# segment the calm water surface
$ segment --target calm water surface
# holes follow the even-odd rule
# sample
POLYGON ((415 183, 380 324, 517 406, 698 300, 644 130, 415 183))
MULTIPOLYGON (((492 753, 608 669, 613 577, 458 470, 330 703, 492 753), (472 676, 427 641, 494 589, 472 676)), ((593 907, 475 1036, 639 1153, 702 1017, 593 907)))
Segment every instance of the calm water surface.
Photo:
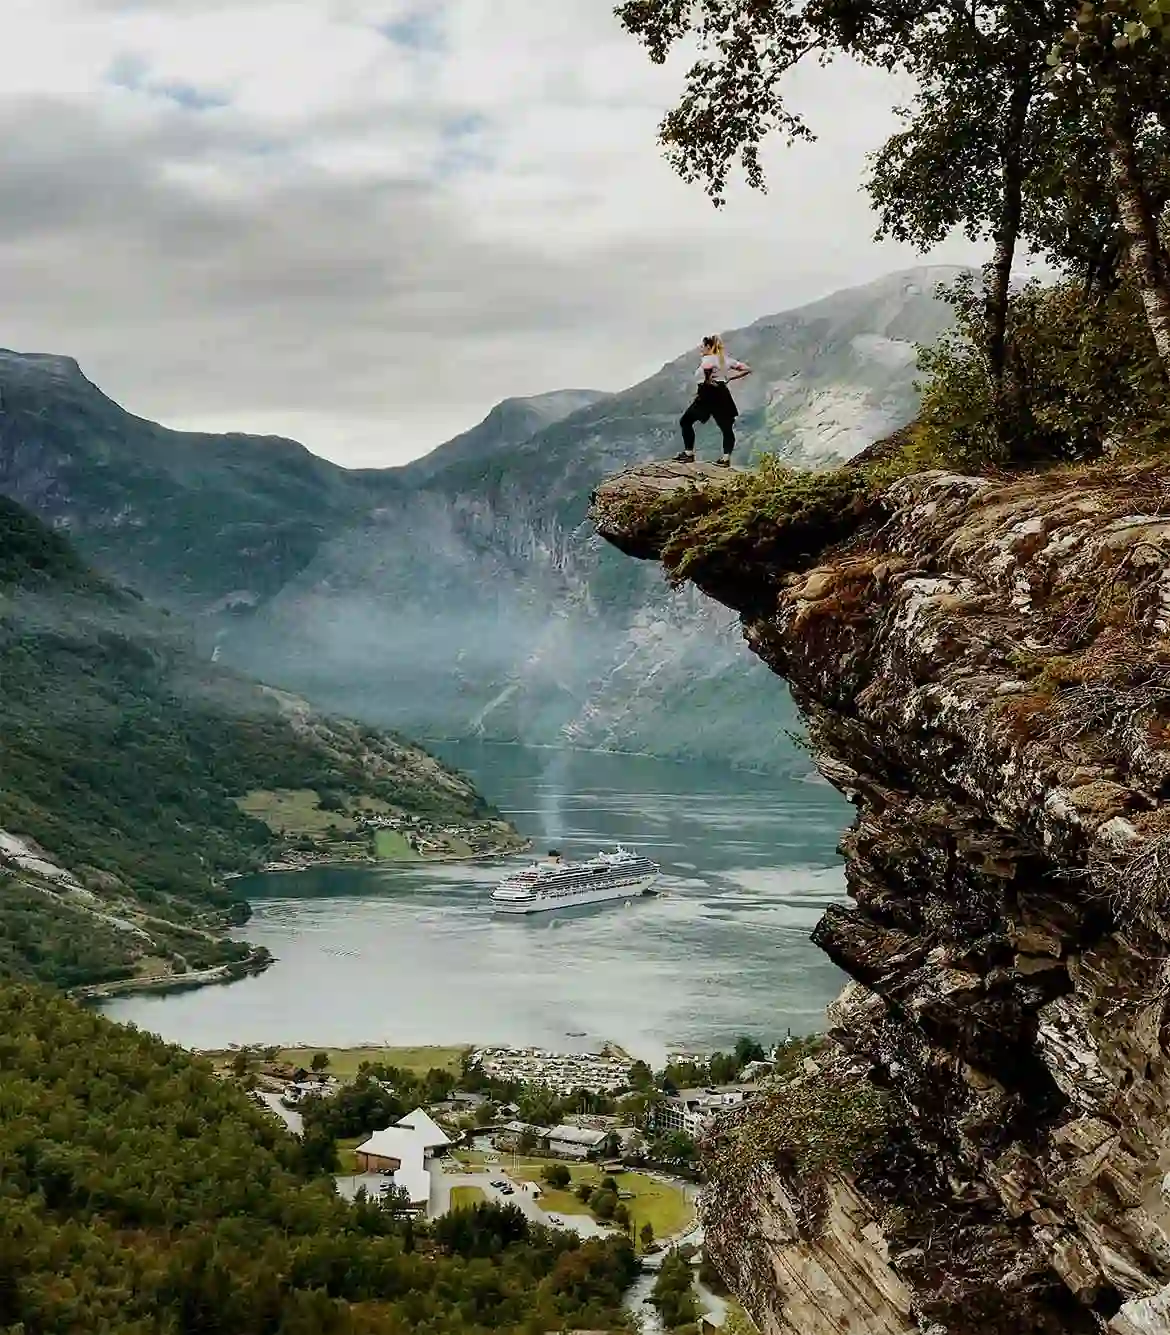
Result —
POLYGON ((766 1039, 816 1029, 844 978, 807 939, 826 904, 843 897, 843 874, 834 848, 852 813, 843 799, 799 763, 788 779, 621 757, 487 745, 437 748, 476 779, 482 791, 539 844, 554 842, 570 856, 586 856, 622 840, 663 865, 659 897, 521 919, 493 916, 486 900, 503 864, 318 869, 240 881, 256 912, 242 935, 270 950, 279 962, 259 978, 169 995, 128 997, 108 1003, 105 1012, 191 1047, 214 1047, 243 1042, 331 1045, 489 1042, 589 1048, 608 1038, 653 1061, 675 1047, 710 1049, 746 1032, 766 1039))

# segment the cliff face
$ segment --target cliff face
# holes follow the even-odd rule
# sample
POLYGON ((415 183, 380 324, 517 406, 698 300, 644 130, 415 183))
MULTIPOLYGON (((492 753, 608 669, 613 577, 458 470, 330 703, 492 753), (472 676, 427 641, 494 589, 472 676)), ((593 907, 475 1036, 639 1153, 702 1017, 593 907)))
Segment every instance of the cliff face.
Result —
MULTIPOLYGON (((767 1335, 909 1332, 1108 1331, 1123 1335, 1170 1331, 1170 967, 1170 744, 1170 472, 1139 468, 1044 474, 1009 483, 934 472, 904 479, 852 508, 825 547, 758 522, 750 542, 711 544, 688 567, 701 589, 740 612, 749 647, 791 687, 824 774, 858 809, 843 845, 851 905, 830 909, 813 938, 855 980, 829 1011, 831 1042, 823 1060, 729 1125, 712 1147, 706 1221, 711 1252, 767 1335)), ((598 531, 627 553, 676 565, 688 538, 678 498, 712 488, 703 506, 741 504, 748 483, 707 471, 651 464, 608 481, 593 498, 598 531)))

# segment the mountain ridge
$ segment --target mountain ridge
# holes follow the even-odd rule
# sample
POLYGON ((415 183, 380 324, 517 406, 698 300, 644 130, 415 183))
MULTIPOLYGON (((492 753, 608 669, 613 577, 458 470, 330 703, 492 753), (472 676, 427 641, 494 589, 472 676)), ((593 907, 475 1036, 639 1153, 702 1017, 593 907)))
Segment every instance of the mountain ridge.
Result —
MULTIPOLYGON (((686 351, 640 382, 616 393, 568 390, 498 403, 478 425, 402 468, 348 472, 278 438, 177 434, 70 394, 29 404, 0 353, 0 491, 26 500, 53 525, 66 527, 89 561, 168 606, 198 615, 204 650, 254 675, 411 734, 598 746, 751 765, 772 762, 791 717, 753 704, 759 679, 740 647, 733 619, 696 606, 603 548, 584 521, 596 479, 640 459, 669 456, 677 447, 677 419, 692 394, 695 353, 686 351), (664 700, 724 715, 701 740, 661 717, 664 700), (195 472, 184 475, 194 439, 202 442, 195 472), (169 449, 163 468, 142 463, 169 449)), ((801 467, 821 467, 847 457, 913 417, 915 342, 931 342, 950 325, 952 311, 932 291, 963 270, 919 265, 769 316, 727 334, 731 350, 756 369, 736 390, 741 406, 739 461, 768 450, 801 467)), ((700 437, 700 455, 716 448, 708 427, 700 437)))
POLYGON ((409 485, 428 481, 453 464, 478 458, 536 434, 544 428, 609 396, 606 391, 568 389, 552 391, 537 395, 507 398, 495 404, 480 422, 395 471, 409 485))

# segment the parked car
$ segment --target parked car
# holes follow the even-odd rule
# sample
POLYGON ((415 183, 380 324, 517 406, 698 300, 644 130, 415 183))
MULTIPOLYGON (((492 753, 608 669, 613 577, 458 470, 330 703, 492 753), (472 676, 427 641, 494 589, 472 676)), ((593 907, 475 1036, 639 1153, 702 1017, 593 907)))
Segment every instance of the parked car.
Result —
POLYGON ((512 1186, 506 1184, 499 1188, 501 1194, 506 1195, 514 1194, 514 1190, 512 1186))
POLYGON ((563 1222, 562 1218, 554 1214, 551 1214, 547 1216, 549 1224, 560 1227, 563 1226, 563 1222))

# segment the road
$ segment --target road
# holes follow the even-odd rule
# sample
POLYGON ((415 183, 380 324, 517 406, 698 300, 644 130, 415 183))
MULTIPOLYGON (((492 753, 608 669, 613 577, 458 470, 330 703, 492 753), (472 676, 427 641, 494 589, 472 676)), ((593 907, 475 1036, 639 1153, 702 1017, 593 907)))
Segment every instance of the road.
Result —
MULTIPOLYGON (((480 1172, 444 1173, 436 1164, 432 1169, 431 1217, 438 1217, 450 1208, 451 1189, 457 1186, 473 1186, 479 1188, 488 1200, 501 1204, 514 1204, 533 1222, 546 1226, 552 1226, 549 1215, 542 1208, 537 1197, 520 1185, 515 1183, 511 1194, 506 1194, 491 1185, 493 1180, 500 1181, 508 1180, 505 1171, 498 1169, 480 1172)), ((598 1223, 587 1215, 557 1215, 562 1227, 571 1229, 584 1237, 607 1236, 615 1230, 598 1223)))
POLYGON ((303 1119, 300 1113, 287 1108, 281 1103, 279 1095, 270 1091, 256 1090, 259 1099, 279 1117, 293 1134, 299 1137, 303 1134, 303 1119))
MULTIPOLYGON (((492 1180, 506 1181, 506 1174, 497 1167, 490 1171, 446 1173, 437 1162, 430 1164, 431 1188, 428 1217, 434 1219, 446 1214, 451 1209, 451 1193, 456 1186, 478 1187, 486 1199, 494 1203, 515 1205, 533 1222, 544 1226, 555 1227, 532 1193, 516 1183, 511 1193, 507 1194, 492 1186, 492 1180)), ((373 1197, 389 1179, 379 1173, 335 1174, 338 1193, 348 1199, 353 1199, 362 1187, 373 1197)), ((583 1237, 606 1236, 615 1230, 599 1224, 589 1216, 571 1215, 557 1215, 562 1227, 571 1229, 583 1237)))
MULTIPOLYGON (((147 976, 79 986, 69 989, 68 996, 76 1000, 105 1000, 136 992, 176 992, 215 983, 228 982, 245 975, 263 972, 271 961, 257 949, 243 960, 186 972, 147 976)), ((135 924, 126 922, 123 926, 142 935, 141 928, 135 924)), ((166 921, 165 926, 173 930, 173 924, 166 921)), ((94 914, 95 917, 106 918, 105 914, 94 914)), ((121 921, 110 917, 109 922, 121 921)))

